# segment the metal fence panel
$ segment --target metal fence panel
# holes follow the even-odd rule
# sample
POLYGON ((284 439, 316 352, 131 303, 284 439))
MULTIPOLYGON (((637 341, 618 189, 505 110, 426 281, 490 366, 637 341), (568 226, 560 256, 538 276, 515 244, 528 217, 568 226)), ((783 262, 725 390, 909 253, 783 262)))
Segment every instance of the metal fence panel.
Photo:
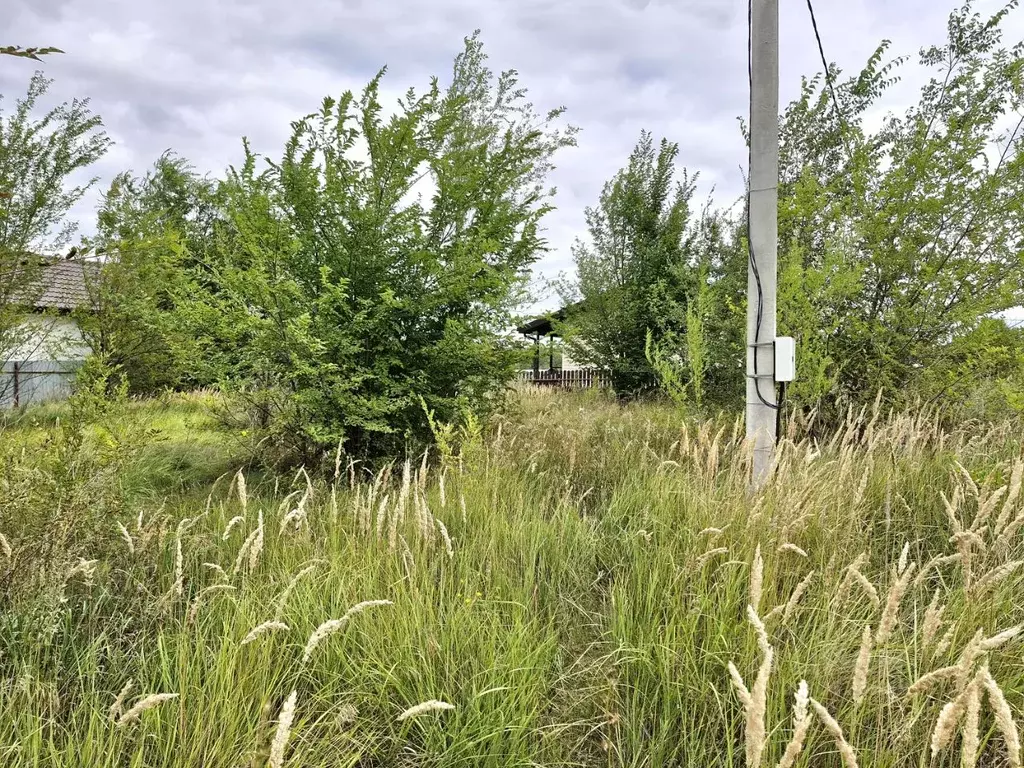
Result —
POLYGON ((0 408, 7 408, 23 406, 67 398, 70 394, 76 371, 83 362, 82 360, 68 360, 54 361, 39 360, 35 361, 8 361, 3 364, 0 373, 0 408))

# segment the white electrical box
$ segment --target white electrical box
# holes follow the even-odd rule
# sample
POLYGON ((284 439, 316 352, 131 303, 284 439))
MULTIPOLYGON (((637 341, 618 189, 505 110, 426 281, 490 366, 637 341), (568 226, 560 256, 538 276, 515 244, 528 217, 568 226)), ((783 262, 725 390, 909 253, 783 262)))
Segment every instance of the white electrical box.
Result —
POLYGON ((795 339, 791 337, 776 337, 774 344, 774 378, 776 382, 792 382, 795 378, 795 339))

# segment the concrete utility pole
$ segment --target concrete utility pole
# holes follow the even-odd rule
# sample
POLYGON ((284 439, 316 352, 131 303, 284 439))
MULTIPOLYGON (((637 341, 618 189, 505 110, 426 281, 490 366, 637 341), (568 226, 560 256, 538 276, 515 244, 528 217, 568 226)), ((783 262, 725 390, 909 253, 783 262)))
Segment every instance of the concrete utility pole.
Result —
POLYGON ((752 486, 759 488, 766 478, 776 440, 776 413, 778 405, 775 382, 774 343, 776 332, 776 283, 778 226, 777 213, 779 161, 778 156, 779 56, 779 19, 778 0, 750 0, 752 7, 750 38, 751 44, 749 209, 748 214, 750 254, 748 269, 746 437, 754 442, 752 486))

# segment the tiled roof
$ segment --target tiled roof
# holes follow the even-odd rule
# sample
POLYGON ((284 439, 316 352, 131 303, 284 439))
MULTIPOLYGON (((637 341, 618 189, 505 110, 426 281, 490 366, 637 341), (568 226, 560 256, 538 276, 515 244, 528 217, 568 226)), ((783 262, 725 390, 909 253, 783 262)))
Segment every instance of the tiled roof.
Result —
POLYGON ((99 264, 78 259, 53 260, 43 266, 39 274, 39 280, 25 287, 25 292, 36 309, 48 309, 69 310, 93 304, 90 289, 94 284, 99 275, 99 264))
POLYGON ((77 259, 57 261, 44 268, 41 280, 44 289, 36 301, 35 306, 41 308, 72 309, 91 304, 90 288, 98 275, 98 265, 77 259))

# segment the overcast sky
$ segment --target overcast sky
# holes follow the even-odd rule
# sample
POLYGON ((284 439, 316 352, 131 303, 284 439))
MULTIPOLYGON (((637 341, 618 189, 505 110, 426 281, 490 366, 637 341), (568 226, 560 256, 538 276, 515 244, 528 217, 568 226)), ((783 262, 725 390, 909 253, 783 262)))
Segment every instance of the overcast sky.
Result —
MULTIPOLYGON (((680 143, 680 163, 700 173, 702 197, 714 188, 716 201, 727 205, 741 194, 746 152, 736 119, 747 112, 746 0, 189 0, 3 0, 4 44, 55 46, 67 51, 40 64, 6 57, 0 63, 0 92, 10 99, 22 93, 35 67, 54 79, 52 101, 88 96, 116 145, 96 168, 102 185, 123 169, 143 170, 165 149, 172 148, 204 172, 218 173, 240 158, 240 137, 248 135, 256 151, 278 157, 292 120, 316 108, 323 96, 361 87, 385 63, 390 70, 384 85, 392 93, 425 86, 433 73, 446 78, 464 37, 479 27, 494 70, 516 68, 538 110, 565 104, 570 121, 582 128, 578 148, 568 149, 556 161, 557 209, 546 222, 553 251, 540 263, 538 273, 549 276, 571 268, 570 243, 583 229, 583 208, 595 202, 603 182, 623 164, 643 127, 680 143)), ((859 68, 884 37, 893 40, 892 54, 915 54, 924 45, 944 41, 946 16, 957 0, 815 0, 827 57, 849 72, 859 68)), ((783 103, 796 94, 801 76, 821 69, 804 0, 781 0, 783 103)), ((903 70, 904 80, 890 95, 887 105, 898 110, 911 101, 924 76, 913 59, 903 70)), ((1024 13, 1017 12, 1006 28, 1014 40, 1024 37, 1024 13)), ((87 232, 95 197, 77 211, 87 232)), ((999 0, 978 0, 982 12, 998 8, 999 0)))

